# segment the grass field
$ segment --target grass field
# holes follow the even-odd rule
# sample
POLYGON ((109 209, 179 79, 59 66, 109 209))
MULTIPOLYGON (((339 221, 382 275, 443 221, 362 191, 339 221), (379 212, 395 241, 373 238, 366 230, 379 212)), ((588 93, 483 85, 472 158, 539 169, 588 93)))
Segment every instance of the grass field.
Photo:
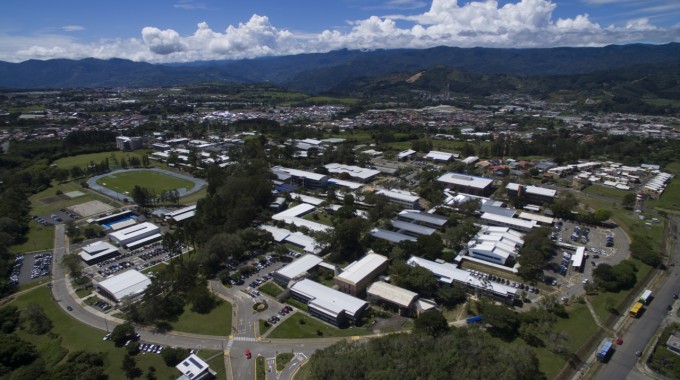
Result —
POLYGON ((258 290, 275 298, 279 295, 284 291, 281 287, 274 283, 270 281, 265 283, 258 288, 258 290))
POLYGON ((136 170, 127 172, 112 174, 108 175, 97 180, 97 184, 118 192, 125 194, 130 194, 136 185, 154 190, 159 193, 165 190, 170 190, 184 188, 188 190, 192 189, 195 185, 190 181, 157 172, 144 170, 138 171, 136 170))
POLYGON ((647 207, 656 208, 664 210, 675 213, 680 213, 680 177, 675 177, 670 183, 662 195, 659 199, 652 199, 648 200, 645 204, 647 207))
MULTIPOLYGON (((566 343, 567 350, 571 353, 576 352, 591 336, 597 332, 598 328, 585 304, 576 304, 568 308, 569 313, 569 317, 565 319, 558 318, 557 322, 551 329, 551 331, 564 331, 568 334, 569 339, 566 343)), ((535 350, 539 361, 539 367, 546 375, 548 379, 553 379, 560 371, 566 362, 566 358, 550 351, 545 348, 540 348, 535 350)))
MULTIPOLYGON (((140 159, 151 151, 149 150, 138 150, 130 152, 124 152, 117 150, 115 151, 103 152, 97 153, 85 154, 63 158, 55 161, 54 163, 58 168, 65 169, 70 169, 75 166, 85 168, 92 162, 98 163, 106 159, 109 159, 109 165, 111 170, 121 169, 120 162, 123 160, 127 161, 132 156, 140 159)), ((152 165, 156 163, 151 160, 152 165)))
POLYGON ((53 248, 54 232, 54 227, 47 227, 30 220, 29 225, 30 229, 27 235, 27 241, 19 245, 10 246, 10 251, 14 253, 20 253, 36 251, 50 250, 53 248))
POLYGON ((372 331, 365 328, 355 327, 344 329, 339 329, 325 324, 313 318, 296 312, 280 324, 268 335, 268 338, 277 339, 300 339, 311 338, 334 337, 346 337, 364 335, 372 334, 372 331))
POLYGON ((620 204, 624 197, 629 191, 622 190, 614 188, 597 185, 592 185, 582 190, 586 193, 600 196, 609 198, 615 201, 620 204))
POLYGON ((289 353, 281 353, 276 356, 276 367, 277 371, 282 371, 289 362, 293 359, 294 355, 295 354, 289 353))
MULTIPOLYGON (((626 314, 627 312, 621 304, 630 292, 628 290, 616 293, 603 292, 596 295, 588 296, 596 313, 602 322, 606 321, 610 314, 606 307, 608 298, 611 298, 614 302, 613 304, 618 308, 617 311, 622 314, 626 314)), ((636 284, 641 284, 641 282, 653 268, 635 259, 631 259, 635 264, 638 270, 636 274, 636 284)))
MULTIPOLYGON (((43 308, 46 314, 52 321, 54 326, 52 331, 57 337, 52 339, 46 335, 38 336, 29 334, 22 330, 17 331, 18 335, 36 345, 46 361, 46 366, 49 368, 59 363, 68 352, 74 352, 79 350, 104 352, 105 356, 104 369, 110 379, 124 379, 125 375, 121 368, 122 360, 126 353, 125 348, 116 348, 112 342, 102 342, 105 332, 80 323, 71 317, 56 304, 52 297, 50 290, 43 286, 20 296, 9 304, 17 306, 21 309, 30 303, 37 303, 43 308)), ((179 374, 175 368, 167 367, 160 355, 140 355, 135 356, 138 366, 145 374, 150 366, 156 367, 157 379, 176 378, 179 374)))
POLYGON ((256 368, 255 375, 255 379, 258 380, 266 380, 266 371, 265 358, 261 356, 257 356, 255 363, 256 368))
POLYGON ((207 314, 199 314, 190 310, 190 306, 186 304, 184 313, 179 317, 178 321, 172 323, 173 329, 182 332, 209 335, 219 335, 226 336, 231 333, 232 304, 220 299, 220 304, 207 314))

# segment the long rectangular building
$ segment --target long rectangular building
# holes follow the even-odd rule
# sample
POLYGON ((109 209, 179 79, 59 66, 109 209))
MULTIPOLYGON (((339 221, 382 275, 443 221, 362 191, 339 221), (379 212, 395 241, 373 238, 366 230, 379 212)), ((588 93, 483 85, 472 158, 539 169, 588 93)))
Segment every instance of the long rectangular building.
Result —
POLYGON ((387 257, 373 253, 369 253, 361 259, 350 264, 339 275, 335 276, 334 281, 340 291, 354 296, 362 294, 370 282, 371 282, 379 275, 387 270, 388 262, 387 257))
POLYGON ((420 210, 420 197, 410 192, 401 190, 389 189, 381 189, 376 192, 377 195, 383 195, 388 198, 390 202, 399 206, 411 209, 420 210))
POLYGON ((138 241, 143 239, 150 242, 150 238, 161 238, 160 228, 152 223, 147 222, 138 224, 109 234, 109 239, 115 243, 125 247, 133 245, 138 241))
POLYGON ((558 191, 552 189, 531 185, 524 185, 516 183, 508 183, 506 186, 507 197, 525 199, 528 203, 532 203, 541 205, 552 202, 558 191))
POLYGON ((311 189, 325 188, 327 184, 328 179, 327 175, 306 171, 296 169, 281 167, 275 167, 271 169, 276 175, 276 172, 283 172, 290 176, 290 180, 293 184, 305 187, 311 189))
POLYGON ((308 279, 305 279, 296 283, 290 288, 290 292, 293 297, 307 304, 309 313, 318 318, 337 326, 342 325, 347 322, 356 324, 360 319, 368 307, 368 303, 360 299, 325 286, 308 279))
POLYGON ((398 308, 401 315, 409 316, 413 310, 415 305, 415 302, 418 298, 418 293, 413 292, 382 281, 378 281, 370 285, 367 290, 367 296, 370 301, 382 301, 394 305, 398 308))
POLYGON ((493 191, 493 179, 472 176, 464 174, 450 172, 442 175, 436 180, 447 188, 458 192, 475 195, 485 196, 489 194, 493 191))
POLYGON ((481 215, 481 220, 486 224, 504 227, 508 227, 512 229, 523 232, 530 232, 532 229, 537 227, 538 223, 535 221, 531 221, 520 219, 508 217, 490 213, 485 213, 481 215))
POLYGON ((313 268, 323 262, 323 259, 311 254, 307 254, 274 272, 273 277, 274 281, 286 288, 290 281, 301 277, 305 275, 313 268))
POLYGON ((347 165, 336 163, 331 163, 324 166, 328 171, 331 174, 339 175, 345 172, 351 179, 365 183, 370 181, 374 179, 380 174, 380 171, 373 169, 362 168, 362 167, 351 165, 347 165))

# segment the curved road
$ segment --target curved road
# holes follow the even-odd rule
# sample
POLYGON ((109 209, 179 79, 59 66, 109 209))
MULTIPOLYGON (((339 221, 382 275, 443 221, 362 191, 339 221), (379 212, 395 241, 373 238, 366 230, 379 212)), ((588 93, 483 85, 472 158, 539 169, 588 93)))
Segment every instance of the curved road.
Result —
MULTIPOLYGON (((253 318, 252 299, 244 294, 238 293, 233 297, 221 286, 210 286, 219 296, 229 299, 235 307, 232 325, 238 326, 235 336, 222 337, 174 332, 160 334, 143 328, 138 329, 142 341, 167 346, 200 349, 223 350, 225 354, 225 364, 228 379, 255 378, 254 356, 265 356, 268 370, 267 379, 289 379, 295 368, 315 351, 345 338, 309 340, 260 340, 255 337, 254 323, 258 320, 253 318), (291 352, 296 355, 291 363, 282 373, 276 373, 274 359, 277 353, 291 352), (249 360, 245 358, 245 349, 252 351, 253 359, 249 360)), ((67 281, 65 271, 60 263, 67 250, 64 224, 55 225, 55 241, 53 257, 52 284, 52 291, 55 301, 73 318, 92 327, 105 331, 109 331, 122 322, 80 302, 67 281), (68 312, 68 305, 73 309, 68 312)), ((274 315, 282 305, 268 300, 271 308, 268 314, 274 315)), ((257 316, 266 319, 267 315, 257 316)))

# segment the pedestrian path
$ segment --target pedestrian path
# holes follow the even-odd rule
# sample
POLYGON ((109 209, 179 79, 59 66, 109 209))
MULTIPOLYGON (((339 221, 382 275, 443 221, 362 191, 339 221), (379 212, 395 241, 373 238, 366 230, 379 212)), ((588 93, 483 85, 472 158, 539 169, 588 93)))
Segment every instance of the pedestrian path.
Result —
POLYGON ((251 337, 237 336, 233 338, 233 341, 238 341, 253 342, 257 341, 257 339, 253 337, 251 337))

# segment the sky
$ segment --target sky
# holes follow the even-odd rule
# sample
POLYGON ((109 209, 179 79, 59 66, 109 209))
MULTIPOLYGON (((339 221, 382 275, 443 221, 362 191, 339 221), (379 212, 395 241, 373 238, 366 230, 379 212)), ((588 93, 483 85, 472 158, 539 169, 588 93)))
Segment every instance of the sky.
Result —
POLYGON ((680 42, 680 0, 214 0, 91 0, 3 0, 0 4, 0 60, 14 62, 60 58, 78 59, 90 57, 103 59, 118 58, 158 63, 237 59, 331 51, 339 49, 361 49, 426 48, 438 46, 516 48, 538 48, 564 46, 603 46, 612 44, 680 42))

